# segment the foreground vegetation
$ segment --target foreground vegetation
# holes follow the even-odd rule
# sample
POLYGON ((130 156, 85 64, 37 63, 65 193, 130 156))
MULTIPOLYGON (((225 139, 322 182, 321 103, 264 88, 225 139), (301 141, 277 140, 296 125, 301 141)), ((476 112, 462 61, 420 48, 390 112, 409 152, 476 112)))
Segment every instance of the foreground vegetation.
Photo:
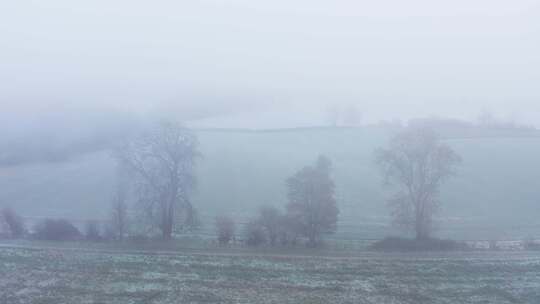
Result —
POLYGON ((117 253, 82 250, 0 248, 0 302, 17 304, 32 303, 281 303, 538 303, 540 299, 540 254, 532 252, 427 254, 422 255, 366 253, 360 256, 338 257, 310 257, 298 256, 206 253, 202 254, 185 253, 167 254, 117 253))

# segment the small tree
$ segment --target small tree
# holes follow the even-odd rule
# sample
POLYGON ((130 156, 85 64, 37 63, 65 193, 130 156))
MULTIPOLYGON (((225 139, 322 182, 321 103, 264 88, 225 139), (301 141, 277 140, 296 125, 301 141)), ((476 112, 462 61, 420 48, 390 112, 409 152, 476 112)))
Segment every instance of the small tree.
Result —
POLYGON ((26 230, 23 219, 12 209, 8 207, 2 209, 0 213, 0 219, 4 224, 9 232, 10 237, 14 238, 18 238, 23 237, 26 232, 26 230))
POLYGON ((281 214, 280 210, 272 206, 264 206, 260 208, 258 222, 264 230, 264 231, 271 246, 276 245, 280 232, 285 227, 282 227, 282 219, 283 215, 281 214))
POLYGON ((331 161, 324 156, 319 156, 314 166, 306 166, 287 180, 288 194, 289 202, 287 206, 288 216, 298 224, 299 233, 308 239, 308 245, 312 247, 316 246, 320 243, 322 234, 335 232, 337 227, 337 217, 339 212, 335 198, 335 185, 330 175, 331 169, 331 161))
POLYGON ((394 137, 388 149, 381 149, 376 152, 376 160, 382 171, 385 179, 385 184, 397 185, 398 190, 390 202, 395 223, 415 231, 417 239, 429 239, 433 226, 433 217, 438 207, 438 197, 440 185, 447 179, 454 174, 455 167, 460 163, 461 159, 448 145, 441 143, 439 139, 431 129, 423 128, 410 128, 394 137))
POLYGON ((229 244, 231 240, 233 240, 235 233, 235 224, 233 220, 229 217, 224 216, 220 216, 215 218, 215 225, 218 238, 218 241, 220 245, 224 245, 229 244))

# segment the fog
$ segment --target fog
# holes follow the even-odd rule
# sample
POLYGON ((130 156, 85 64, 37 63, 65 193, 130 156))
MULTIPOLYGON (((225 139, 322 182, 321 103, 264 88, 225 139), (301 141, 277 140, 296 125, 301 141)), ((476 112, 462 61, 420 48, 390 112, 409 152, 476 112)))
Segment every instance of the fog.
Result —
POLYGON ((540 0, 371 0, 88 0, 0 0, 0 303, 243 303, 266 304, 299 303, 539 303, 540 295, 540 57, 540 0))
POLYGON ((241 0, 167 1, 94 1, 74 4, 66 0, 46 1, 7 1, 0 6, 0 100, 3 112, 12 116, 32 113, 106 111, 137 113, 168 113, 184 120, 204 120, 197 125, 208 127, 234 127, 265 128, 319 125, 329 105, 357 106, 365 122, 432 115, 474 120, 481 111, 487 110, 504 119, 538 125, 540 109, 538 83, 540 79, 540 6, 535 0, 501 1, 457 1, 447 2, 390 0, 373 2, 361 1, 274 1, 267 3, 241 0))

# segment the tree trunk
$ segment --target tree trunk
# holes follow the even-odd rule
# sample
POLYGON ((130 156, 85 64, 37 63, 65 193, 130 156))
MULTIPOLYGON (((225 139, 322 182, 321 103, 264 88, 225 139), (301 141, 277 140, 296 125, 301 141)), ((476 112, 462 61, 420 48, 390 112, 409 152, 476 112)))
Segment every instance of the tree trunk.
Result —
POLYGON ((162 236, 164 240, 170 240, 172 237, 173 224, 172 215, 168 206, 163 206, 161 224, 162 236))
POLYGON ((171 226, 168 222, 163 228, 162 232, 162 236, 164 240, 168 240, 172 239, 172 224, 171 226))
POLYGON ((424 240, 429 239, 429 230, 427 226, 426 228, 425 219, 422 217, 417 217, 416 220, 415 226, 416 238, 418 240, 424 240))
POLYGON ((415 225, 416 239, 419 240, 424 240, 429 239, 430 230, 427 224, 427 222, 426 217, 431 216, 425 213, 425 204, 426 204, 425 200, 421 200, 419 199, 415 204, 415 225))
POLYGON ((164 212, 164 217, 163 221, 162 234, 164 240, 168 240, 172 239, 173 224, 172 215, 169 211, 168 207, 164 212))

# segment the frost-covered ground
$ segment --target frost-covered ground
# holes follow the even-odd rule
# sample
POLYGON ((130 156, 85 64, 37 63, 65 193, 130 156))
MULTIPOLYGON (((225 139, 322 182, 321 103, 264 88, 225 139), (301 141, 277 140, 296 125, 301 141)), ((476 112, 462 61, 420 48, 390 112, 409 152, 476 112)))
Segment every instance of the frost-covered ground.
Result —
POLYGON ((93 252, 87 250, 0 248, 0 303, 12 304, 27 303, 77 303, 299 303, 534 303, 540 303, 540 253, 528 252, 497 252, 412 255, 367 253, 354 257, 259 256, 240 254, 160 254, 93 252))

